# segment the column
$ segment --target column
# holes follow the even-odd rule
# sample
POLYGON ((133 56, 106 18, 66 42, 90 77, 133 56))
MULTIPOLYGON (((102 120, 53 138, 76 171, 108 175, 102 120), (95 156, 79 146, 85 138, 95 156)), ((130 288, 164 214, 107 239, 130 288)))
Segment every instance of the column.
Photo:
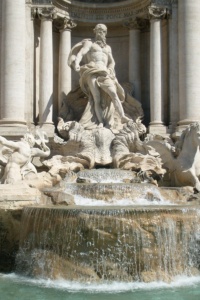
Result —
POLYGON ((55 17, 55 13, 54 8, 39 8, 38 11, 39 18, 41 19, 40 36, 40 66, 39 99, 39 125, 46 131, 49 136, 53 134, 54 128, 52 120, 53 116, 53 45, 52 22, 55 17))
POLYGON ((26 66, 25 64, 26 69, 25 92, 26 97, 25 106, 25 118, 29 127, 33 124, 33 109, 34 105, 33 100, 33 94, 34 74, 34 20, 36 13, 36 9, 32 9, 30 5, 26 5, 26 52, 25 50, 26 66))
POLYGON ((1 105, 1 100, 2 102, 1 93, 1 79, 3 72, 1 75, 1 64, 2 66, 1 61, 2 57, 1 57, 2 41, 2 1, 0 1, 0 107, 1 105))
POLYGON ((24 0, 18 0, 16 6, 16 2, 12 0, 3 0, 1 4, 2 6, 2 36, 1 59, 1 108, 0 131, 0 135, 21 135, 26 131, 25 110, 25 31, 26 25, 25 8, 25 4, 24 0), (11 127, 17 127, 17 129, 11 129, 11 127))
POLYGON ((60 35, 59 56, 59 82, 58 80, 59 88, 58 93, 59 93, 58 97, 59 101, 58 106, 59 104, 59 110, 61 106, 63 101, 66 97, 66 96, 71 90, 71 69, 68 65, 68 58, 71 48, 71 31, 76 25, 73 21, 67 18, 66 17, 63 21, 62 28, 60 28, 60 35))
POLYGON ((149 6, 150 22, 150 119, 151 117, 149 128, 149 133, 157 133, 159 134, 166 133, 166 128, 163 124, 162 119, 163 101, 162 84, 162 68, 161 64, 162 60, 161 41, 161 25, 162 19, 166 14, 166 10, 167 9, 153 6, 149 6))
POLYGON ((171 15, 169 19, 169 58, 170 56, 169 63, 169 69, 170 75, 169 73, 170 81, 170 122, 169 129, 171 134, 175 131, 177 124, 179 120, 179 88, 178 67, 178 10, 177 3, 173 3, 172 6, 172 11, 171 15))
POLYGON ((134 88, 134 96, 137 100, 141 101, 141 83, 140 62, 140 30, 141 28, 140 23, 138 18, 134 18, 136 19, 129 20, 126 22, 124 22, 124 26, 128 27, 129 29, 129 82, 133 84, 134 88))
POLYGON ((199 33, 200 23, 199 13, 200 9, 200 0, 189 1, 191 0, 180 0, 178 7, 178 28, 179 36, 178 40, 179 44, 179 96, 180 120, 179 123, 180 130, 184 129, 187 125, 193 122, 200 120, 200 86, 199 82, 200 74, 200 54, 199 50, 200 44, 200 37, 199 33))

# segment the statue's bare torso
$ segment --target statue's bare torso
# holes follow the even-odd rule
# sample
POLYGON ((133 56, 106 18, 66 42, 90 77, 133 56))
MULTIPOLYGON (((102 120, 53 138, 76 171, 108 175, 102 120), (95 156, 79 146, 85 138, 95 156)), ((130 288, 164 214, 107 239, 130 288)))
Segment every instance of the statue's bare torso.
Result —
POLYGON ((106 68, 110 67, 114 70, 115 63, 114 62, 112 55, 110 45, 109 47, 106 43, 104 47, 101 47, 98 43, 90 41, 91 40, 87 40, 83 42, 82 53, 80 54, 85 57, 87 62, 90 63, 94 63, 94 64, 98 69, 98 67, 102 67, 106 68))
POLYGON ((89 42, 88 44, 88 48, 89 48, 87 53, 86 56, 88 62, 94 62, 96 66, 97 65, 106 67, 108 66, 109 56, 111 54, 111 50, 110 46, 107 45, 104 47, 103 48, 101 47, 96 43, 89 42))

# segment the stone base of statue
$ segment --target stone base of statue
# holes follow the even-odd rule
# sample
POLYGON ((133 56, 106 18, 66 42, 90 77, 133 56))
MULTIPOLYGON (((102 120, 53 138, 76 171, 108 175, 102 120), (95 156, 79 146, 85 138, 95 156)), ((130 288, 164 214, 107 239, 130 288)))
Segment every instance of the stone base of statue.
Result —
POLYGON ((46 203, 47 199, 45 197, 42 192, 40 192, 37 188, 33 188, 29 186, 25 183, 23 183, 23 185, 19 183, 14 183, 16 184, 12 184, 0 185, 0 208, 9 209, 14 209, 26 206, 42 204, 46 203))

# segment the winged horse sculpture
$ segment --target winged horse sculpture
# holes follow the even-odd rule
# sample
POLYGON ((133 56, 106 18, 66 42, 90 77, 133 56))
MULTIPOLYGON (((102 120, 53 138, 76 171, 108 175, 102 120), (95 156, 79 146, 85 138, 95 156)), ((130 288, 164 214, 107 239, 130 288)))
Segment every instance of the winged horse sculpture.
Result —
POLYGON ((148 145, 155 149, 158 154, 159 154, 163 164, 163 166, 168 172, 170 176, 171 180, 171 185, 176 187, 183 186, 192 186, 198 192, 200 192, 200 137, 200 123, 196 122, 189 125, 182 133, 179 140, 175 144, 173 148, 169 144, 156 141, 148 141, 147 144, 148 145))

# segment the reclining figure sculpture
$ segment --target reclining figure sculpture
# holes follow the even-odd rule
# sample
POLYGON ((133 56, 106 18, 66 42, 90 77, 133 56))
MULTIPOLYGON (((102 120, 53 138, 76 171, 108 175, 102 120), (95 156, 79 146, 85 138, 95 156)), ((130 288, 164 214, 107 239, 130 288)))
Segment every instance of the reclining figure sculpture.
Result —
POLYGON ((0 178, 1 183, 8 184, 12 184, 25 178, 25 176, 31 173, 37 174, 37 170, 31 161, 33 157, 40 157, 44 158, 50 156, 50 150, 46 143, 48 140, 44 132, 40 132, 38 131, 35 136, 31 133, 26 133, 23 138, 19 141, 10 141, 0 135, 0 157, 1 173, 2 177, 0 178), (40 148, 33 147, 36 143, 40 148))

